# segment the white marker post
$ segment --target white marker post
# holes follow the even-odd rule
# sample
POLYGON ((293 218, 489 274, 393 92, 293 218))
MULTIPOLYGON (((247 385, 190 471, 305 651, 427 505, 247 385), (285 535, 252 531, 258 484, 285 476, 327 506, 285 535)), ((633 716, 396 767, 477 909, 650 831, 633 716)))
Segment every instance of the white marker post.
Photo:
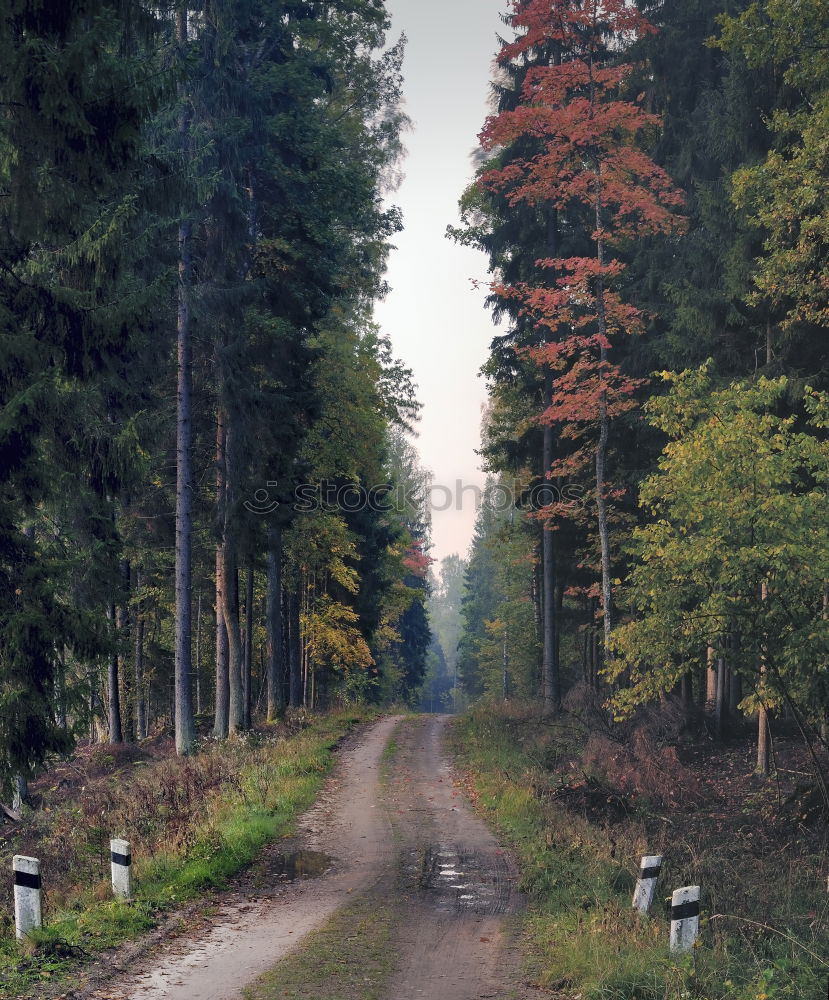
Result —
POLYGON ((16 937, 22 940, 31 930, 42 927, 42 908, 40 862, 37 858, 16 855, 13 858, 16 937))
POLYGON ((692 950, 697 939, 699 931, 700 897, 700 886, 691 886, 679 889, 673 892, 672 898, 670 944, 670 951, 675 954, 683 954, 692 950))
POLYGON ((129 842, 119 839, 112 839, 110 843, 111 849, 111 867, 113 892, 116 898, 127 900, 131 899, 131 868, 132 862, 129 842))
POLYGON ((633 908, 645 916, 652 906, 657 883, 661 871, 663 856, 646 856, 641 859, 640 870, 633 898, 633 908))

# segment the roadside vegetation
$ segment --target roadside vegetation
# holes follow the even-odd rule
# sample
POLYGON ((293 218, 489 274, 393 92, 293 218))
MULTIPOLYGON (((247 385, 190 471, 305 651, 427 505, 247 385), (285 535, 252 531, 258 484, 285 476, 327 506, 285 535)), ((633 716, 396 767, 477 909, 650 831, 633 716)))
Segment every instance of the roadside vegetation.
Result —
POLYGON ((154 927, 165 914, 211 889, 217 889, 252 862, 265 843, 290 834, 297 816, 312 804, 333 762, 332 749, 351 728, 372 716, 370 710, 351 709, 314 717, 298 712, 283 723, 225 743, 205 739, 195 757, 175 758, 164 741, 119 756, 112 746, 86 748, 71 762, 51 772, 35 787, 40 807, 29 814, 23 827, 6 834, 2 844, 2 936, 0 940, 0 998, 42 997, 45 983, 62 977, 82 960, 154 927), (16 853, 34 854, 42 860, 44 884, 44 927, 21 946, 15 941, 12 909, 11 856, 16 853), (109 838, 117 836, 132 843, 134 898, 129 904, 113 901, 109 878, 109 838))
POLYGON ((778 737, 776 783, 755 776, 749 734, 725 744, 684 739, 673 724, 682 715, 669 705, 639 716, 626 733, 611 732, 594 706, 572 697, 570 710, 555 720, 543 720, 536 711, 515 703, 480 706, 456 721, 453 742, 467 772, 469 794, 516 853, 530 905, 524 932, 535 982, 562 1000, 677 1000, 693 996, 702 1000, 823 1000, 829 969, 829 900, 826 893, 827 839, 819 808, 811 808, 797 783, 798 759, 803 752, 796 738, 778 737), (666 900, 672 890, 691 883, 702 886, 702 935, 692 954, 675 959, 668 954, 669 922, 666 900), (637 918, 630 904, 641 856, 662 853, 665 862, 650 918, 637 918))

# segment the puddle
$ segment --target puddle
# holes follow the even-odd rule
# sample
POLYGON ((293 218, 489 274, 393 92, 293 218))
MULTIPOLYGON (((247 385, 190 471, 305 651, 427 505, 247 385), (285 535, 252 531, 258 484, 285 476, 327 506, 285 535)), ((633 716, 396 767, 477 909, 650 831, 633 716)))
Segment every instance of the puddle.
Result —
POLYGON ((267 866, 268 873, 284 881, 294 881, 300 878, 309 878, 322 876, 331 868, 333 859, 326 854, 314 851, 299 851, 276 856, 267 866))
POLYGON ((408 877, 417 884, 419 890, 440 912, 460 914, 489 914, 505 912, 512 908, 513 878, 501 856, 461 848, 450 849, 444 844, 423 848, 406 856, 403 863, 408 877))

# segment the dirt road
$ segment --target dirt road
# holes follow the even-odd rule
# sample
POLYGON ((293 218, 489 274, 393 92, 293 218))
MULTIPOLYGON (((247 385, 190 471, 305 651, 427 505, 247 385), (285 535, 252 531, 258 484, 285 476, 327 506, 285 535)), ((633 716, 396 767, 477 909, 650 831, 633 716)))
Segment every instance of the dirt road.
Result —
POLYGON ((407 914, 400 942, 398 971, 389 991, 388 1000, 477 1000, 484 997, 517 997, 517 958, 512 952, 506 917, 521 905, 514 887, 516 873, 491 832, 471 811, 455 782, 442 742, 447 717, 429 716, 403 722, 395 735, 399 746, 390 775, 386 795, 394 831, 401 844, 401 878, 407 914))
POLYGON ((476 1000, 483 997, 513 998, 516 960, 511 953, 505 918, 518 904, 511 866, 488 829, 471 813, 454 782, 442 743, 447 717, 430 716, 413 719, 386 718, 374 725, 342 752, 336 770, 318 803, 303 819, 294 846, 305 851, 291 861, 314 870, 317 877, 285 881, 285 845, 273 845, 232 893, 221 897, 220 906, 200 930, 159 945, 99 994, 118 1000, 239 1000, 245 987, 299 945, 308 933, 323 924, 343 903, 366 890, 381 891, 401 909, 396 971, 387 1000, 476 1000), (395 753, 383 756, 390 739, 395 753))

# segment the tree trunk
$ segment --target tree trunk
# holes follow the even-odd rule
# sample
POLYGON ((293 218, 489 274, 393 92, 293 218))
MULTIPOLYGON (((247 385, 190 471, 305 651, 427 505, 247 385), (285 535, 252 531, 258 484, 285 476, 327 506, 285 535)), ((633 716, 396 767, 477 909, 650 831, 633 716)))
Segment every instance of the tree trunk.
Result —
POLYGON ((123 743, 119 682, 119 658, 117 649, 116 608, 113 603, 108 610, 108 617, 110 621, 113 646, 109 659, 108 674, 108 711, 109 743, 123 743))
POLYGON ((201 660, 202 609, 202 593, 198 594, 197 603, 194 674, 195 684, 195 707, 196 715, 200 717, 202 710, 201 660))
MULTIPOLYGON (((769 723, 768 712, 764 700, 765 696, 764 683, 766 672, 765 656, 761 656, 761 661, 759 665, 759 686, 758 695, 760 702, 758 714, 757 763, 756 772, 761 775, 768 776, 770 771, 769 723)), ((761 586, 761 600, 766 603, 768 596, 768 585, 764 580, 761 586)), ((770 340, 770 323, 767 335, 770 340)), ((768 638, 764 633, 763 639, 768 638)))
POLYGON ((125 741, 129 743, 135 742, 136 735, 135 716, 135 703, 133 687, 133 677, 128 666, 128 659, 126 653, 130 646, 130 622, 129 603, 131 579, 130 563, 126 560, 122 560, 119 566, 122 586, 121 601, 116 610, 116 628, 118 636, 119 656, 119 679, 123 689, 123 727, 125 741))
POLYGON ((242 685, 243 654, 238 594, 238 563, 235 496, 238 473, 237 451, 238 447, 236 420, 230 408, 222 407, 225 431, 225 489, 221 520, 222 528, 221 556, 224 585, 222 591, 222 610, 228 645, 229 734, 234 735, 244 731, 244 703, 242 685))
POLYGON ((66 664, 65 662, 66 650, 65 646, 63 652, 57 659, 57 668, 55 680, 55 701, 56 705, 55 710, 57 724, 62 730, 67 730, 67 710, 66 687, 66 664))
MULTIPOLYGON (((229 731, 229 660, 228 639, 224 619, 224 591, 225 587, 224 566, 221 542, 216 549, 215 583, 216 597, 215 611, 216 617, 216 669, 214 729, 214 736, 219 739, 227 738, 229 731)), ((216 450, 216 496, 217 518, 220 524, 223 516, 226 487, 225 449, 226 441, 223 412, 220 406, 217 412, 216 450)))
POLYGON ((244 712, 242 686, 242 649, 239 604, 238 568, 234 540, 232 535, 225 538, 222 551, 223 573, 225 584, 223 592, 223 615, 227 632, 228 644, 229 711, 229 735, 236 735, 244 730, 244 712))
POLYGON ((559 692, 559 706, 561 702, 561 655, 562 633, 561 625, 563 613, 564 591, 559 578, 555 587, 555 609, 556 631, 554 646, 554 665, 555 675, 559 692))
MULTIPOLYGON (((135 608, 134 674, 134 685, 136 737, 139 741, 147 737, 147 709, 144 690, 144 631, 145 625, 143 611, 139 602, 135 608)), ((139 567, 136 571, 136 589, 140 591, 142 584, 142 572, 139 567)))
POLYGON ((18 812, 23 808, 24 804, 30 804, 30 796, 27 779, 22 774, 16 774, 14 780, 14 786, 15 788, 12 808, 18 812))
POLYGON ((715 704, 715 724, 717 737, 722 739, 726 734, 728 719, 728 701, 727 697, 728 679, 728 672, 725 658, 721 655, 717 661, 717 676, 715 704))
MULTIPOLYGON (((191 685, 192 664, 191 639, 192 512, 193 494, 192 471, 192 348, 190 330, 189 288, 191 279, 190 240, 190 222, 185 220, 179 225, 178 302, 177 333, 178 365, 177 403, 177 459, 175 569, 175 743, 178 756, 192 753, 195 735, 191 685)), ((190 118, 188 101, 182 90, 178 127, 182 157, 185 161, 188 156, 190 118)), ((187 46, 188 16, 186 7, 176 13, 177 43, 183 48, 187 46)))
POLYGON ((705 707, 707 711, 714 712, 717 698, 717 671, 715 663, 715 652, 713 646, 708 645, 707 650, 706 684, 705 699, 705 707))
POLYGON ((282 626, 282 588, 281 581, 282 559, 282 531, 280 526, 272 525, 269 530, 268 538, 266 615, 267 621, 268 653, 267 680, 267 721, 275 721, 284 706, 283 676, 284 672, 282 626))
MULTIPOLYGON (((555 540, 551 525, 542 521, 542 677, 543 711, 546 716, 557 713, 561 705, 560 677, 557 667, 557 627, 555 594, 557 581, 555 558, 555 540)), ((543 502, 545 506, 555 501, 548 477, 551 471, 554 455, 554 427, 545 423, 542 429, 542 474, 545 486, 543 502)), ((558 256, 559 236, 558 211, 554 208, 548 217, 547 232, 547 249, 551 259, 558 256)), ((552 370, 545 364, 543 371, 543 404, 545 412, 552 406, 554 381, 552 370)))
POLYGON ((254 611, 253 607, 254 587, 254 573, 253 566, 250 561, 247 568, 245 602, 245 638, 244 645, 242 686, 243 690, 243 704, 244 726, 246 730, 250 729, 252 724, 252 670, 253 648, 253 631, 254 611))
POLYGON ((757 768, 757 773, 764 776, 768 776, 770 772, 770 759, 769 726, 768 712, 764 705, 761 705, 758 714, 757 768))
MULTIPOLYGON (((610 646, 613 621, 611 558, 609 535, 608 510, 606 495, 607 473, 606 469, 609 438, 609 416, 606 390, 602 390, 599 399, 599 438, 596 451, 596 483, 597 515, 601 554, 601 583, 603 611, 604 657, 606 664, 611 659, 610 646)), ((605 309, 603 275, 598 273, 596 283, 596 310, 600 339, 600 378, 604 380, 604 371, 607 361, 607 326, 605 309)), ((602 231, 601 192, 601 171, 597 168, 596 175, 597 193, 595 207, 596 230, 599 235, 602 231)), ((596 242, 598 264, 601 269, 604 265, 604 243, 600 235, 596 242)))
MULTIPOLYGON (((542 617, 543 639, 542 668, 543 710, 545 715, 555 714, 560 708, 560 686, 556 668, 555 651, 556 647, 555 586, 556 582, 554 536, 550 526, 543 522, 542 529, 542 617)), ((542 472, 547 483, 547 474, 551 469, 553 458, 553 427, 545 425, 543 429, 543 449, 542 472)), ((551 405, 553 380, 550 370, 545 368, 544 404, 545 410, 551 405)), ((553 498, 548 486, 544 491, 544 505, 551 503, 553 498)))
POLYGON ((540 569, 534 558, 534 563, 531 580, 531 599, 533 611, 533 618, 535 630, 535 639, 541 646, 542 640, 542 617, 541 600, 540 569))
POLYGON ((292 707, 299 707, 302 703, 302 654, 300 628, 300 595, 296 592, 289 594, 289 702, 292 707))

